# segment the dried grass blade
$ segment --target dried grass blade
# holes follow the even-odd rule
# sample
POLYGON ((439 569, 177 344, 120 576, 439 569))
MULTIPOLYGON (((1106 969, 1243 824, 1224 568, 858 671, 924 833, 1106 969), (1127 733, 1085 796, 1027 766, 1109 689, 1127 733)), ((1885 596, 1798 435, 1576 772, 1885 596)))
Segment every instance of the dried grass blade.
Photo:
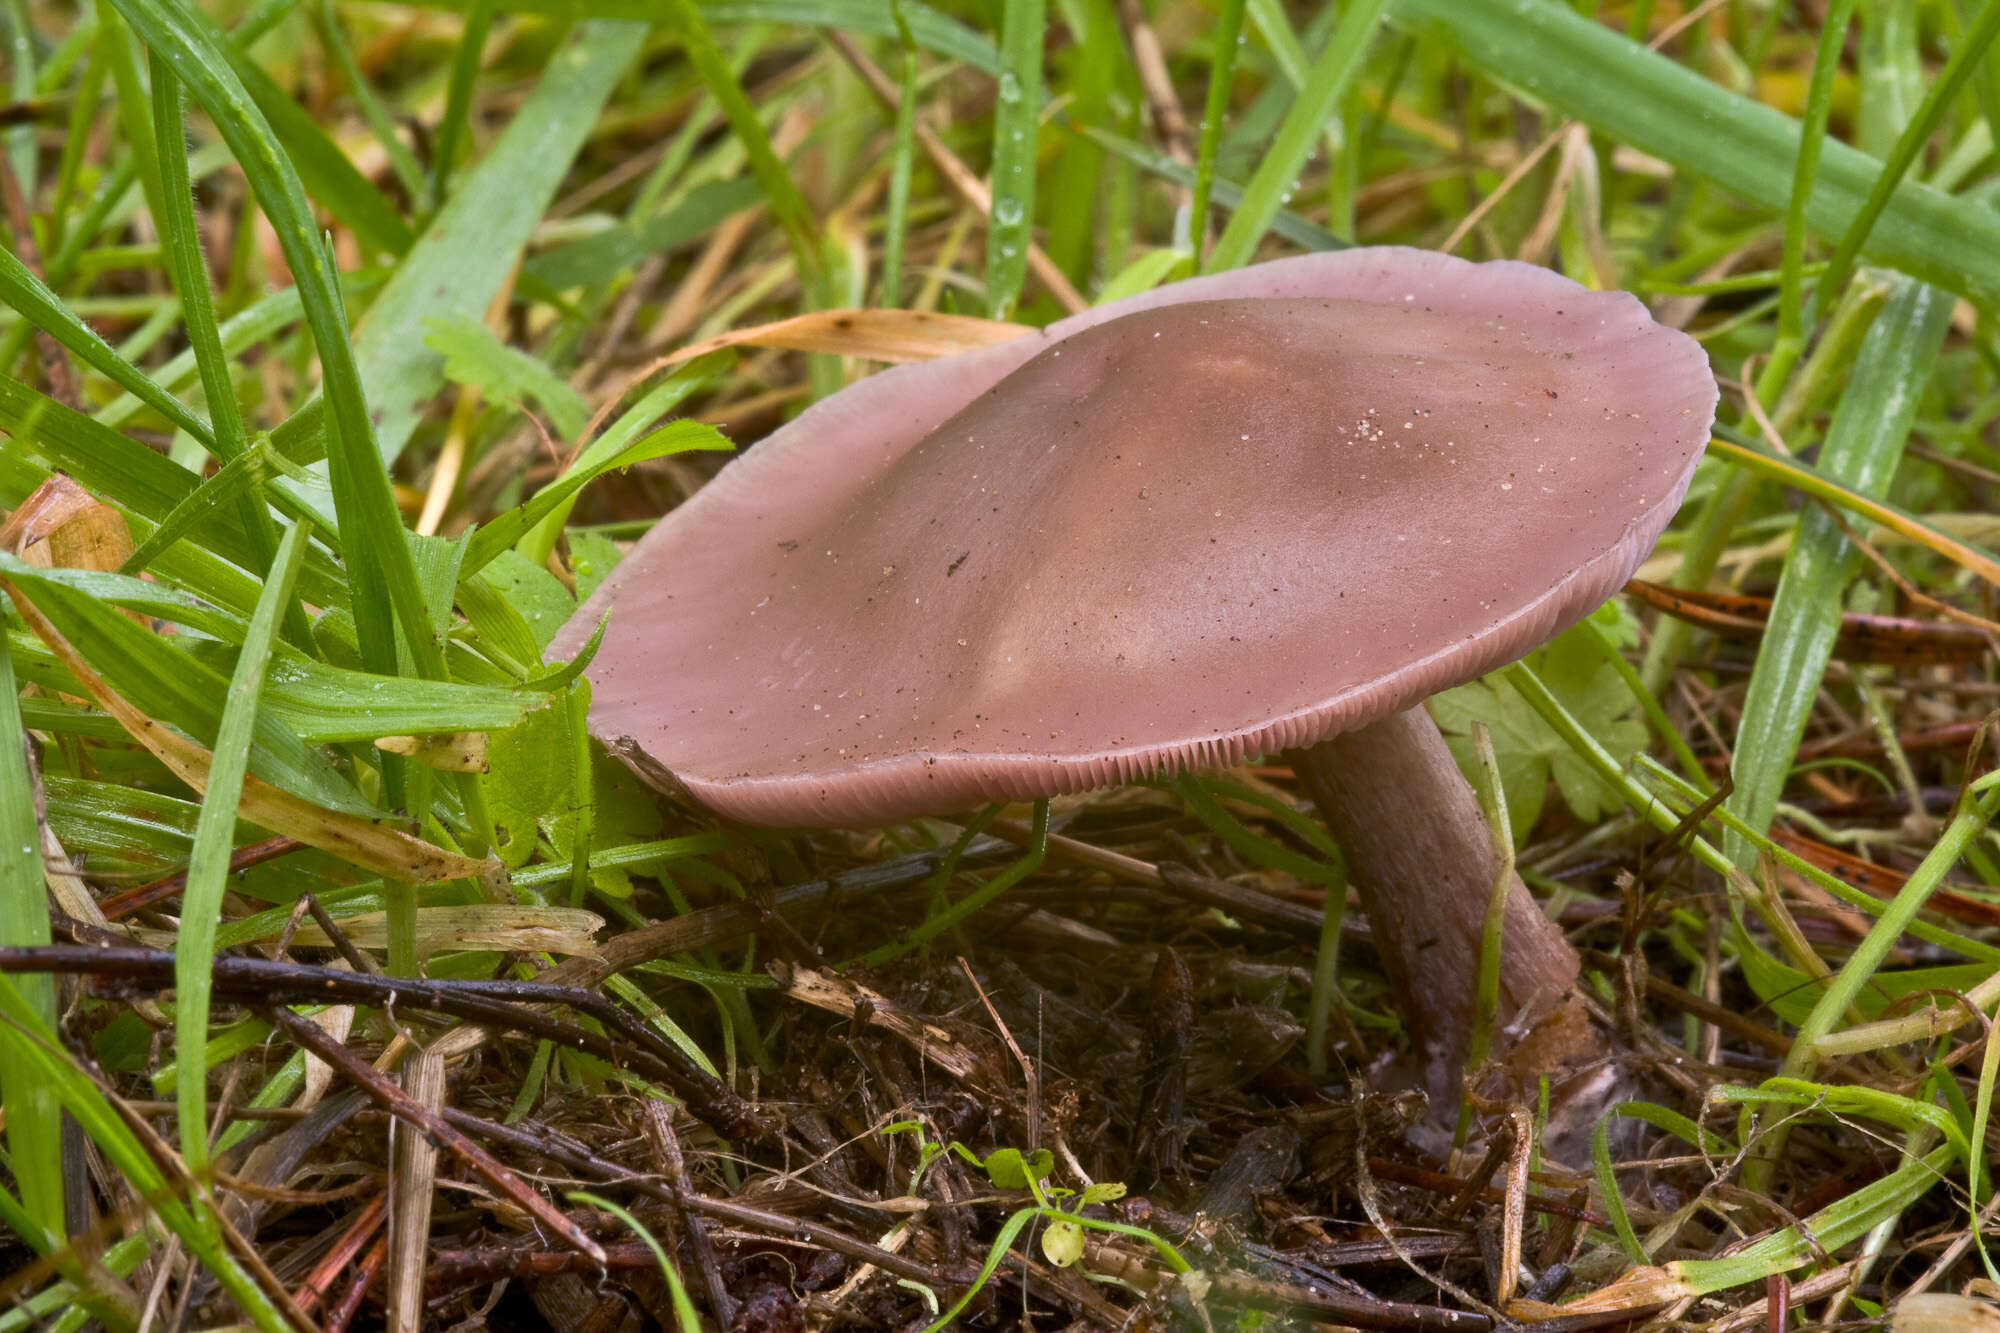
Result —
MULTIPOLYGON (((491 859, 475 859, 448 852, 373 820, 331 811, 305 801, 255 777, 246 775, 237 814, 243 819, 400 882, 421 884, 461 878, 483 879, 499 872, 500 863, 491 859)), ((140 712, 101 679, 25 595, 10 583, 6 590, 18 613, 90 694, 94 702, 184 782, 198 791, 207 790, 213 761, 212 752, 140 712)))
POLYGON ((1797 460, 1780 458, 1745 444, 1717 437, 1710 440, 1708 450, 1831 505, 1858 513, 1881 527, 1940 554, 1992 585, 2000 586, 2000 561, 1945 531, 1886 502, 1864 496, 1797 460))
POLYGON ((1035 332, 1030 326, 1000 320, 899 309, 844 309, 819 311, 727 333, 684 347, 663 359, 659 366, 678 364, 727 347, 748 346, 852 356, 893 363, 921 361, 995 345, 1035 332))

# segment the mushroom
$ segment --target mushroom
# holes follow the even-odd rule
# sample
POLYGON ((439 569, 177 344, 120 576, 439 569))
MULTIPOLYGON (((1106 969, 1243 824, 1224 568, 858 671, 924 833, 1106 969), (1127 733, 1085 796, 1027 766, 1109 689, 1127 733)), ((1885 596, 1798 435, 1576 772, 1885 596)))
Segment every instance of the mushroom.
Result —
MULTIPOLYGON (((1515 659, 1586 614, 1622 584, 1674 514, 1708 434, 1717 392, 1703 351, 1624 293, 1591 292, 1543 268, 1388 247, 1291 258, 1175 284, 1064 320, 1036 336, 874 375, 816 405, 744 454, 652 530, 577 613, 550 650, 573 653, 608 611, 611 623, 594 665, 590 729, 644 778, 735 820, 779 826, 851 825, 1060 794, 1285 750, 1339 841, 1409 1027, 1436 1075, 1462 1057, 1485 912, 1498 867, 1481 811, 1420 701, 1515 659)), ((1578 976, 1577 955, 1516 879, 1506 908, 1501 1017, 1522 1033, 1551 1011, 1578 976)))

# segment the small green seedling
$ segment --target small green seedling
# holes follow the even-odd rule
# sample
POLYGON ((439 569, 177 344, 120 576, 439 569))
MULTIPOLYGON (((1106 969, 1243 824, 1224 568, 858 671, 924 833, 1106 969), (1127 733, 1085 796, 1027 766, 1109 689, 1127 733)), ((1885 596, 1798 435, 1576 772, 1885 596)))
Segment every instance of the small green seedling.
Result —
POLYGON ((1124 1197, 1126 1186, 1118 1182, 1095 1183, 1079 1191, 1046 1183, 1054 1168, 1053 1153, 1041 1148, 1026 1154, 1015 1148, 999 1148, 983 1159, 957 1140, 946 1143, 929 1140, 922 1121, 906 1120, 884 1125, 882 1133, 910 1133, 916 1137, 920 1159, 911 1177, 910 1189, 913 1194, 930 1165, 950 1151, 984 1173, 995 1188, 1026 1191, 1035 1202, 1016 1211, 1004 1221, 972 1286, 923 1333, 937 1333, 959 1314, 996 1271, 1021 1231, 1038 1218, 1049 1224, 1039 1239, 1044 1258, 1059 1267, 1068 1267, 1081 1260, 1086 1230, 1133 1237, 1152 1245, 1184 1285, 1197 1296, 1206 1284, 1171 1244, 1147 1229, 1084 1215, 1082 1209, 1124 1197))

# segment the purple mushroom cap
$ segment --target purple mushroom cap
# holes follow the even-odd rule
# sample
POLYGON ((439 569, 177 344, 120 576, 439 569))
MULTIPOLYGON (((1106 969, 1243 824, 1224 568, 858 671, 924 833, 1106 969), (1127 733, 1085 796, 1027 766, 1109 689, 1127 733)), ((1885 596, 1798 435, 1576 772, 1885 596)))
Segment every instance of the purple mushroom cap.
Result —
POLYGON ((1085 789, 1317 742, 1515 659, 1584 615, 1625 581, 1676 511, 1707 437, 1717 393, 1704 352, 1624 293, 1593 292, 1545 269, 1509 262, 1475 264, 1415 249, 1367 248, 1278 261, 1173 285, 1089 311, 1009 344, 881 372, 813 407, 750 450, 647 534, 562 631, 551 655, 574 653, 607 611, 611 622, 592 672, 591 730, 647 779, 742 821, 789 826, 867 823, 1085 789))

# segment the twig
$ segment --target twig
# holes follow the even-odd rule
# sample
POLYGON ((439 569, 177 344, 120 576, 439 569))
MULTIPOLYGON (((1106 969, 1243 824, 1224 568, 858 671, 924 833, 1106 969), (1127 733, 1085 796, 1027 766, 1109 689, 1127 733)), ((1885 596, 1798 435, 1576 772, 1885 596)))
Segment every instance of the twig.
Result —
POLYGON ((687 1209, 684 1200, 691 1192, 683 1154, 672 1124, 672 1112, 662 1101, 649 1098, 642 1103, 646 1129, 664 1168, 664 1174, 674 1193, 669 1205, 686 1233, 704 1284, 711 1312, 717 1324, 723 1327, 734 1327, 736 1307, 724 1284, 714 1248, 703 1221, 687 1209))
MULTIPOLYGON (((116 921, 142 909, 180 896, 180 892, 188 886, 188 872, 175 871, 138 888, 116 893, 99 904, 107 921, 116 921)), ((298 840, 280 837, 240 847, 230 854, 230 876, 305 846, 298 840)))
MULTIPOLYGON (((575 987, 595 986, 615 973, 673 953, 727 945, 751 935, 770 911, 803 910, 836 910, 874 894, 924 883, 943 855, 941 849, 914 854, 825 879, 773 890, 763 910, 740 902, 701 909, 620 934, 604 942, 596 955, 571 957, 541 973, 536 984, 575 987)), ((1008 844, 997 838, 980 837, 967 847, 959 859, 962 866, 996 860, 1008 853, 1008 844)), ((480 1046, 486 1036, 479 1028, 465 1028, 441 1038, 437 1045, 448 1055, 464 1054, 480 1046)))
POLYGON ((1031 1150, 1041 1147, 1041 1085, 1036 1069, 1018 1044, 965 958, 959 955, 957 962, 998 1031, 1003 1042, 1015 1058, 1024 1075, 1026 1132, 1027 1142, 1031 1150))
POLYGON ((340 1238, 314 1268, 294 1294, 294 1300, 302 1310, 309 1310, 323 1301, 341 1271, 353 1263, 382 1227, 387 1215, 387 1193, 377 1193, 353 1218, 340 1238))
POLYGON ((863 1263, 870 1263, 894 1275, 935 1288, 950 1285, 950 1279, 934 1269, 810 1219, 771 1212, 734 1201, 676 1191, 670 1182, 654 1177, 636 1175, 627 1167, 602 1159, 576 1141, 548 1127, 507 1126, 447 1106, 441 1114, 448 1123, 468 1134, 540 1155, 577 1174, 629 1187, 669 1203, 675 1202, 711 1218, 761 1234, 804 1240, 863 1263))
POLYGON ((324 1333, 344 1333, 358 1311, 375 1279, 379 1274, 386 1260, 387 1252, 386 1236, 376 1240, 362 1260, 352 1281, 340 1302, 330 1314, 324 1325, 324 1333))
POLYGON ((1142 0, 1118 0, 1119 17, 1126 30, 1128 49, 1142 88, 1170 157, 1185 165, 1191 165, 1195 159, 1190 147, 1191 130, 1186 116, 1180 105, 1157 33, 1152 26, 1142 0))
MULTIPOLYGON (((217 956, 211 969, 216 997, 247 1004, 345 1003, 403 1007, 449 1015, 484 1025, 520 1031, 576 1048, 661 1081, 686 1100, 692 1112, 730 1138, 761 1138, 766 1131, 746 1102, 659 1033, 602 994, 581 988, 508 980, 444 980, 371 976, 334 968, 226 954, 217 956), (614 1029, 625 1043, 539 1011, 539 1005, 565 1005, 588 1014, 614 1029)), ((173 985, 173 954, 128 946, 57 945, 0 949, 0 972, 42 971, 86 974, 140 983, 158 989, 173 985)))
POLYGON ((281 1006, 259 1006, 262 1015, 292 1038, 293 1042, 319 1056, 401 1121, 424 1134, 457 1157, 493 1187, 574 1248, 602 1263, 603 1249, 554 1206, 484 1148, 451 1125, 443 1112, 426 1107, 308 1020, 281 1006))

